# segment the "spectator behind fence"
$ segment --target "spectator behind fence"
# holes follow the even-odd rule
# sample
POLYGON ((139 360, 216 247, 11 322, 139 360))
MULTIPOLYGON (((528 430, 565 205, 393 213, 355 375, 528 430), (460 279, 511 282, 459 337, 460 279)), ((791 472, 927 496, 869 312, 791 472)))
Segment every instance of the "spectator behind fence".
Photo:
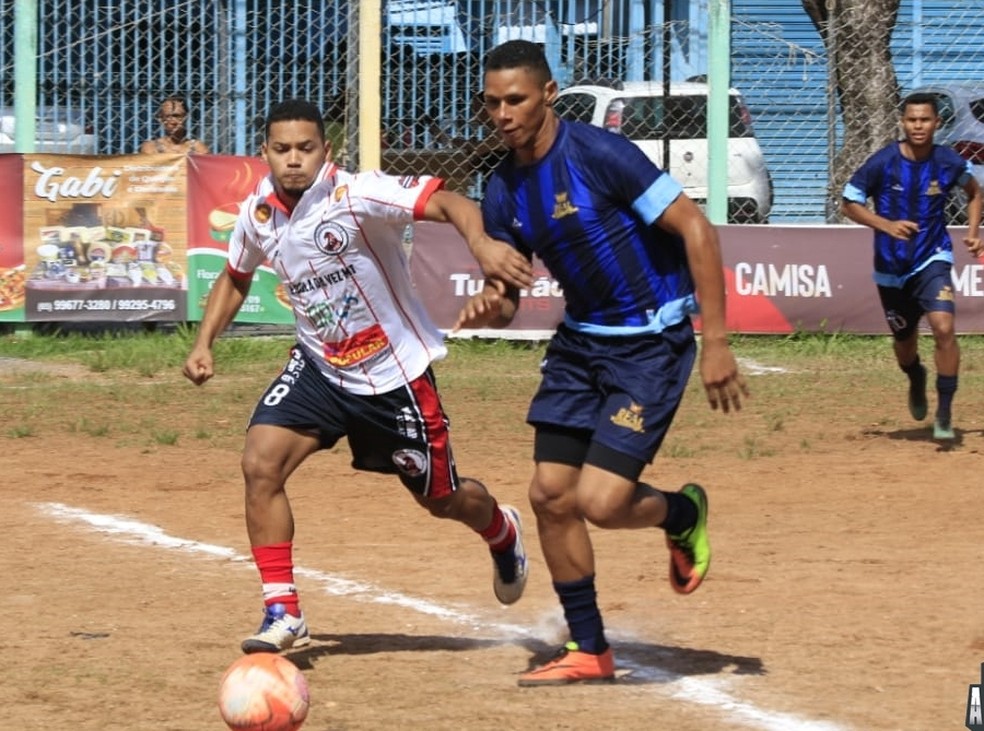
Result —
POLYGON ((206 154, 210 151, 207 145, 199 139, 188 137, 187 124, 189 114, 187 104, 183 97, 172 95, 161 101, 158 112, 158 119, 163 128, 164 134, 159 137, 143 142, 139 151, 143 154, 165 153, 206 154))

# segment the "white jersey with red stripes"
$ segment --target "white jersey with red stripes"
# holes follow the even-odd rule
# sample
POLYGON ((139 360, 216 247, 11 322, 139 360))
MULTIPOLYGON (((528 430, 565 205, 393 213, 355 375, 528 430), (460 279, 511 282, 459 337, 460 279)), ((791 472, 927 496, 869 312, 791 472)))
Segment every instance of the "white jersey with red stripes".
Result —
POLYGON ((381 394, 398 388, 420 376, 432 362, 447 355, 442 335, 431 320, 413 286, 402 238, 406 225, 422 218, 427 199, 444 184, 441 179, 428 176, 398 178, 375 171, 351 174, 329 163, 320 170, 316 183, 303 194, 293 211, 288 211, 275 192, 271 176, 264 179, 242 204, 229 247, 228 273, 236 279, 248 278, 265 261, 278 273, 294 313, 298 341, 333 384, 356 394, 381 394))

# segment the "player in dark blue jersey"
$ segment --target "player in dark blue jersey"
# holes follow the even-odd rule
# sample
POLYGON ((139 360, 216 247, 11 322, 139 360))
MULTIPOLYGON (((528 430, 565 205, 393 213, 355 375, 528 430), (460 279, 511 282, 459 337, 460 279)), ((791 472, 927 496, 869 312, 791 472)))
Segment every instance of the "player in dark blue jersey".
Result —
POLYGON ((977 258, 984 249, 979 233, 982 205, 981 191, 968 163, 949 147, 934 144, 932 136, 940 123, 936 99, 932 94, 912 94, 902 102, 901 126, 905 139, 890 144, 873 154, 853 175, 843 192, 842 212, 847 218, 874 229, 874 279, 894 341, 894 352, 900 367, 909 377, 908 406, 913 419, 923 420, 929 412, 926 391, 927 373, 919 358, 917 325, 924 314, 934 334, 937 401, 933 438, 948 441, 956 439, 952 423, 952 402, 958 383, 960 352, 955 333, 955 307, 951 273, 953 260, 952 243, 946 228, 945 206, 950 192, 959 185, 967 193, 969 229, 963 241, 971 255, 977 258), (867 199, 872 198, 874 211, 867 207, 867 199))
MULTIPOLYGON (((703 326, 700 371, 710 405, 726 412, 739 409, 747 388, 729 346, 726 329, 723 268, 716 231, 678 183, 654 165, 631 141, 602 129, 560 120, 551 107, 559 91, 540 47, 527 41, 509 41, 491 51, 485 64, 484 105, 510 153, 491 178, 482 208, 488 235, 511 243, 528 257, 539 256, 564 289, 565 317, 547 348, 540 385, 526 419, 535 428, 534 457, 536 465, 530 491, 543 553, 570 630, 570 640, 556 657, 520 676, 520 686, 613 680, 614 662, 596 599, 594 556, 586 522, 602 528, 663 528, 670 553, 670 580, 674 590, 687 595, 701 584, 710 563, 706 494, 700 486, 688 483, 680 491, 664 492, 638 480, 645 466, 653 460, 682 399, 697 352, 691 320, 699 300, 703 326)), ((504 326, 515 316, 519 292, 490 278, 461 312, 456 327, 504 326)))

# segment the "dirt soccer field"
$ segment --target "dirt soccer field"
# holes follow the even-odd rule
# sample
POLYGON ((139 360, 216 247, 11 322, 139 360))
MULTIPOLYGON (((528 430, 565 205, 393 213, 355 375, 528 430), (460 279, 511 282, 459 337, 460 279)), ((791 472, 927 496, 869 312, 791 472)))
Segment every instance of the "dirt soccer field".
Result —
MULTIPOLYGON (((561 615, 543 563, 527 499, 532 431, 522 422, 540 354, 536 348, 457 348, 437 367, 461 473, 482 478, 503 501, 519 505, 525 519, 533 573, 521 602, 505 609, 492 598, 490 560, 476 536, 419 512, 394 478, 354 472, 344 447, 314 456, 288 485, 295 513, 297 581, 314 642, 289 655, 310 682, 312 705, 304 731, 446 730, 697 731, 719 728, 777 731, 932 731, 964 728, 969 684, 980 683, 984 648, 981 521, 984 492, 984 344, 967 348, 955 412, 959 441, 947 450, 931 441, 928 427, 908 418, 901 375, 891 361, 887 339, 876 346, 841 352, 822 344, 738 345, 754 394, 743 413, 724 417, 709 411, 694 378, 673 432, 645 478, 665 488, 696 480, 708 488, 713 564, 705 586, 689 597, 676 596, 667 584, 667 555, 660 531, 595 532, 600 600, 621 677, 611 686, 518 689, 516 675, 564 640, 561 615)), ((0 517, 0 612, 5 619, 2 728, 21 731, 221 731, 215 700, 219 677, 261 618, 259 588, 243 526, 238 462, 242 424, 279 361, 228 367, 198 391, 173 366, 155 373, 94 367, 91 353, 84 362, 3 360, 0 372, 6 427, 0 434, 4 504, 0 517)))

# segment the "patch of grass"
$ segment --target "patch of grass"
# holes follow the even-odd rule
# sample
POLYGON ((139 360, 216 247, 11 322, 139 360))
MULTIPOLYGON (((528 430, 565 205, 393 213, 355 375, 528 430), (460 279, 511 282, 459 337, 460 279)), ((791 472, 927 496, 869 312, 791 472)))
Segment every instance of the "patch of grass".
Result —
POLYGON ((94 437, 104 437, 108 435, 110 431, 110 426, 106 423, 95 423, 90 421, 88 417, 83 417, 69 426, 69 431, 72 432, 84 433, 94 437))
POLYGON ((151 434, 155 442, 162 445, 171 446, 176 445, 179 439, 179 434, 176 430, 166 429, 161 430, 154 430, 151 434))
MULTIPOLYGON (((90 334, 62 333, 29 336, 0 336, 0 357, 28 361, 0 371, 8 438, 17 438, 67 430, 82 437, 114 438, 124 444, 173 445, 183 436, 220 448, 241 449, 244 426, 259 395, 285 363, 294 339, 289 336, 222 337, 215 344, 216 377, 198 388, 182 377, 181 369, 195 337, 195 327, 179 326, 168 331, 90 334)), ((660 456, 687 460, 721 449, 751 460, 808 448, 823 451, 826 436, 813 425, 836 426, 842 439, 876 424, 883 430, 906 429, 904 378, 894 361, 890 338, 796 333, 786 336, 737 336, 732 341, 752 391, 741 412, 727 415, 709 410, 697 367, 660 456)), ((533 431, 525 422, 526 409, 537 387, 546 344, 541 342, 449 338, 447 358, 434 364, 435 375, 463 455, 470 440, 529 455, 533 431)), ((972 364, 984 362, 984 336, 961 336, 962 368, 957 407, 971 412, 976 394, 984 392, 984 368, 972 364)), ((923 360, 932 361, 932 338, 926 334, 919 342, 923 360)))

